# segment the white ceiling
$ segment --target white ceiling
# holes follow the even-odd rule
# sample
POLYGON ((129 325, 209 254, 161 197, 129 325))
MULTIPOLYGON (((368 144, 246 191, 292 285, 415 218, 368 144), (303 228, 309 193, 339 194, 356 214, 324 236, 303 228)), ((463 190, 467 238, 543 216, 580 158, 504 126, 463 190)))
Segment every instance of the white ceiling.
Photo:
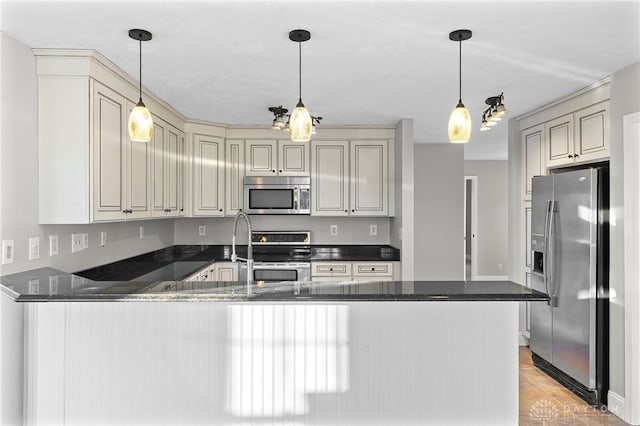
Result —
POLYGON ((143 84, 189 118, 244 125, 268 125, 273 117, 266 108, 282 104, 291 110, 297 101, 298 45, 288 40, 289 30, 302 27, 311 31, 311 40, 302 45, 303 67, 303 100, 313 115, 323 116, 322 125, 372 124, 392 125, 402 118, 414 118, 416 143, 447 143, 447 120, 458 99, 458 45, 447 38, 450 31, 461 28, 471 29, 474 37, 462 43, 462 97, 475 122, 471 142, 465 146, 465 159, 507 159, 507 122, 502 122, 488 132, 479 132, 481 113, 485 108, 484 99, 503 91, 510 118, 581 88, 640 60, 640 1, 470 1, 366 1, 344 2, 312 1, 70 1, 1 1, 1 30, 32 48, 85 48, 97 50, 134 77, 138 72, 138 43, 127 36, 128 28, 143 28, 153 32, 153 40, 143 43, 143 84))

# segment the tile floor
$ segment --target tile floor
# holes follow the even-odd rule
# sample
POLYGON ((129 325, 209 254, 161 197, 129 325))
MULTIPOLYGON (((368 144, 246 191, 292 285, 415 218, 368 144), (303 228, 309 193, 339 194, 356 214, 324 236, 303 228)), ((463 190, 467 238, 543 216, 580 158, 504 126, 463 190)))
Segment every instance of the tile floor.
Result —
POLYGON ((527 347, 520 347, 519 366, 520 375, 519 414, 519 425, 527 425, 609 425, 622 426, 627 424, 616 416, 607 412, 602 412, 598 409, 589 405, 549 376, 534 366, 531 359, 531 353, 527 347))

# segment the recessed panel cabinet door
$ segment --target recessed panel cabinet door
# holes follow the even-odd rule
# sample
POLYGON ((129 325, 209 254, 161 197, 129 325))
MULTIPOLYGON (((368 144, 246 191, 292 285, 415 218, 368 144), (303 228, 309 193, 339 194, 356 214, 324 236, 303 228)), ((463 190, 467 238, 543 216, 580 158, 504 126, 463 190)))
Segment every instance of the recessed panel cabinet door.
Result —
POLYGON ((225 215, 234 215, 243 208, 243 180, 245 173, 245 145, 244 140, 227 140, 225 148, 226 165, 225 166, 225 215))
MULTIPOLYGON (((144 142, 132 142, 127 135, 126 138, 126 191, 127 197, 126 206, 131 212, 126 215, 126 219, 137 219, 150 217, 151 213, 151 204, 150 200, 151 196, 150 180, 151 144, 144 142)), ((129 115, 135 105, 131 101, 127 101, 128 106, 127 110, 129 115)))
POLYGON ((350 158, 350 174, 351 178, 350 193, 350 214, 362 216, 386 216, 388 212, 388 144, 386 140, 378 141, 351 141, 350 158))
POLYGON ((246 140, 246 153, 247 159, 246 176, 276 176, 278 171, 277 158, 277 140, 246 140))
POLYGON ((588 162, 609 158, 609 101, 605 101, 579 111, 575 112, 576 138, 576 162, 588 162))
POLYGON ((123 157, 126 142, 125 130, 126 98, 95 81, 93 112, 94 116, 93 141, 94 182, 93 195, 93 221, 123 220, 126 200, 123 183, 126 178, 124 167, 125 163, 123 157))
POLYGON ((165 135, 165 123, 157 117, 153 116, 154 128, 153 137, 151 141, 152 159, 152 178, 151 182, 152 194, 152 217, 163 217, 166 215, 165 208, 165 192, 164 185, 165 163, 164 159, 165 135))
POLYGON ((347 216, 349 212, 349 141, 311 141, 311 161, 312 165, 311 186, 311 215, 320 216, 347 216))
POLYGON ((522 131, 521 135, 522 145, 522 164, 524 165, 522 189, 523 199, 530 199, 532 189, 531 184, 531 180, 533 176, 543 175, 543 166, 542 162, 544 145, 544 125, 539 125, 522 131))
POLYGON ((180 136, 179 131, 171 126, 167 126, 166 140, 164 153, 165 159, 165 204, 164 209, 167 216, 179 216, 179 201, 180 191, 179 186, 181 182, 180 175, 181 170, 180 163, 181 152, 180 145, 180 136))
POLYGON ((552 167, 571 164, 575 161, 575 154, 573 137, 574 133, 573 114, 568 114, 545 123, 545 130, 546 146, 545 150, 546 158, 546 167, 552 167))
POLYGON ((223 176, 224 152, 223 139, 218 137, 195 134, 193 143, 194 143, 193 154, 194 152, 193 201, 193 216, 222 216, 224 212, 223 207, 223 176))
POLYGON ((309 155, 308 151, 309 147, 308 143, 293 142, 280 140, 278 146, 278 174, 284 176, 309 176, 309 155))

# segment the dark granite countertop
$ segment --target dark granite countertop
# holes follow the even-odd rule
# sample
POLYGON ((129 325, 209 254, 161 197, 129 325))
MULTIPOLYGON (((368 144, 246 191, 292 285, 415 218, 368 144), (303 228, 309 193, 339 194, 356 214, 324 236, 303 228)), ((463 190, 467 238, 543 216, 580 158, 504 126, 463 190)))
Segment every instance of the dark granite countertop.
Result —
POLYGON ((132 301, 161 301, 260 302, 308 302, 392 301, 547 301, 549 296, 509 281, 436 281, 302 282, 280 282, 248 285, 242 282, 141 281, 95 281, 49 268, 42 268, 31 271, 2 277, 1 291, 17 302, 132 301))
MULTIPOLYGON (((175 245, 112 263, 80 271, 73 273, 89 279, 100 281, 127 281, 137 279, 145 281, 152 281, 158 279, 167 279, 180 280, 197 271, 198 267, 193 270, 182 275, 176 275, 171 278, 153 277, 151 273, 163 267, 169 267, 176 262, 205 262, 230 261, 231 245, 175 245)), ((288 257, 287 253, 280 252, 278 247, 266 247, 254 248, 254 256, 257 261, 283 261, 294 260, 298 262, 305 261, 313 262, 320 261, 400 261, 400 250, 387 245, 311 245, 302 256, 288 257)), ((246 257, 247 246, 237 246, 237 252, 239 256, 246 257)))

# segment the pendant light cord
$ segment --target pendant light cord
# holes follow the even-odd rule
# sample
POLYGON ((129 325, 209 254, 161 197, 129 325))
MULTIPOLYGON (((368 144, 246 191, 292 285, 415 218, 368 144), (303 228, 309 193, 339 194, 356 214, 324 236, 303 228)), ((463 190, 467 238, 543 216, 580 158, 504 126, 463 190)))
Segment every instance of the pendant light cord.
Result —
POLYGON ((462 40, 460 36, 459 41, 459 101, 460 105, 462 103, 461 96, 461 72, 462 68, 461 63, 462 58, 461 55, 461 44, 462 40))
POLYGON ((302 88, 301 81, 301 43, 300 41, 298 42, 299 46, 299 102, 303 102, 301 100, 301 86, 302 88))
POLYGON ((139 42, 139 101, 142 102, 141 94, 142 78, 142 49, 141 47, 142 43, 142 39, 140 39, 139 42))

